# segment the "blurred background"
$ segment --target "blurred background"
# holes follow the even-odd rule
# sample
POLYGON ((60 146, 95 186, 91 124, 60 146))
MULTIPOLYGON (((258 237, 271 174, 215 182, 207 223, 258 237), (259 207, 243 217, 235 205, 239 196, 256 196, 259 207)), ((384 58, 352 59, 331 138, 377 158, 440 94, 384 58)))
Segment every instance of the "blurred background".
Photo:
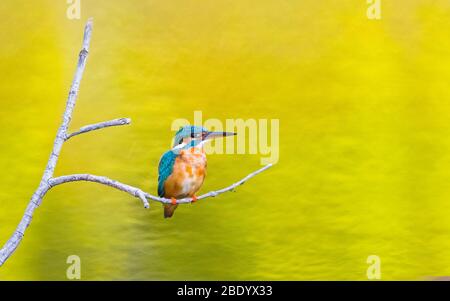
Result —
MULTIPOLYGON (((81 43, 83 27, 89 16, 95 19, 91 50, 71 126, 72 131, 84 125, 120 117, 132 117, 133 125, 95 132, 74 138, 64 145, 56 174, 89 173, 104 175, 156 194, 157 166, 161 154, 170 147, 172 121, 178 118, 192 119, 194 110, 201 110, 204 118, 280 119, 280 156, 278 164, 232 193, 179 208, 173 219, 163 220, 161 205, 153 202, 150 210, 144 210, 138 200, 118 191, 92 183, 72 183, 55 188, 45 198, 16 253, 0 269, 0 280, 65 280, 68 255, 80 255, 82 280, 148 279, 153 280, 293 280, 366 279, 368 255, 380 256, 382 279, 418 279, 450 275, 450 89, 450 3, 446 0, 403 0, 382 2, 382 19, 377 21, 366 18, 367 1, 305 0, 301 1, 161 0, 81 0, 81 20, 68 20, 66 1, 42 0, 2 0, 0 7, 0 211, 0 245, 12 234, 42 176, 61 118, 81 43)), ((260 167, 260 155, 210 155, 208 175, 202 192, 228 185, 260 167)))

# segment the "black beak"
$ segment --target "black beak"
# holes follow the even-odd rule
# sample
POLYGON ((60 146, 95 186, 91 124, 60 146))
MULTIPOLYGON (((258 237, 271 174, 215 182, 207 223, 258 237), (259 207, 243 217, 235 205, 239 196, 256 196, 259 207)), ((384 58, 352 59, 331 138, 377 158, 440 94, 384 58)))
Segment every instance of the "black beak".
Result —
POLYGON ((207 140, 211 139, 224 137, 237 135, 237 133, 231 132, 204 132, 202 138, 203 140, 207 140))

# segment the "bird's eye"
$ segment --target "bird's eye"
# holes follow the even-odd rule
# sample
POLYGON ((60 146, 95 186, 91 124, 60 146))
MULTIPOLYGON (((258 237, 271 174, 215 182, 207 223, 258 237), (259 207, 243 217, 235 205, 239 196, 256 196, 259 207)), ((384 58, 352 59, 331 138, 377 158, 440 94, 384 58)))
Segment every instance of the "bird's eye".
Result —
POLYGON ((191 138, 194 138, 195 137, 195 133, 191 133, 191 138))

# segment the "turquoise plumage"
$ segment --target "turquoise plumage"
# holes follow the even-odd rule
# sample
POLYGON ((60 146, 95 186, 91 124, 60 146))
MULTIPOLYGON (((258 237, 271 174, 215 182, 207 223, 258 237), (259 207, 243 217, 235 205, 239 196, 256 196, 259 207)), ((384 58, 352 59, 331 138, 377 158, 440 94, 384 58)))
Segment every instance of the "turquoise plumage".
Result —
POLYGON ((235 135, 235 133, 225 132, 212 132, 200 126, 195 126, 189 125, 181 128, 175 135, 174 143, 172 149, 164 153, 160 160, 158 168, 159 175, 158 178, 158 196, 166 198, 172 198, 171 204, 164 204, 164 217, 167 218, 172 216, 178 205, 176 198, 192 197, 194 201, 196 198, 195 193, 199 190, 203 183, 206 173, 207 160, 203 145, 206 141, 216 138, 220 138, 228 136, 235 135))
POLYGON ((172 174, 173 170, 173 168, 176 158, 179 155, 170 150, 163 154, 163 155, 160 160, 159 165, 158 172, 159 170, 158 183, 158 194, 160 197, 164 197, 165 192, 164 191, 164 184, 167 178, 172 174))
POLYGON ((174 147, 175 146, 179 144, 183 141, 183 139, 188 137, 195 138, 195 136, 208 132, 207 129, 203 128, 204 127, 191 125, 189 126, 181 127, 177 132, 175 135, 174 143, 174 147))

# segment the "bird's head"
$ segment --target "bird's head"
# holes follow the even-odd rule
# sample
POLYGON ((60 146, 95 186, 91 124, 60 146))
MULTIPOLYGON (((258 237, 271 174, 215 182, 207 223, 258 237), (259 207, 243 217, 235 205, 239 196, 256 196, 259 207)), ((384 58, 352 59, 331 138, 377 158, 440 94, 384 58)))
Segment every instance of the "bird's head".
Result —
POLYGON ((205 127, 189 125, 180 128, 175 135, 174 143, 174 147, 182 147, 186 146, 193 147, 204 144, 204 143, 213 139, 223 137, 236 135, 237 133, 232 132, 212 131, 208 131, 205 127))

